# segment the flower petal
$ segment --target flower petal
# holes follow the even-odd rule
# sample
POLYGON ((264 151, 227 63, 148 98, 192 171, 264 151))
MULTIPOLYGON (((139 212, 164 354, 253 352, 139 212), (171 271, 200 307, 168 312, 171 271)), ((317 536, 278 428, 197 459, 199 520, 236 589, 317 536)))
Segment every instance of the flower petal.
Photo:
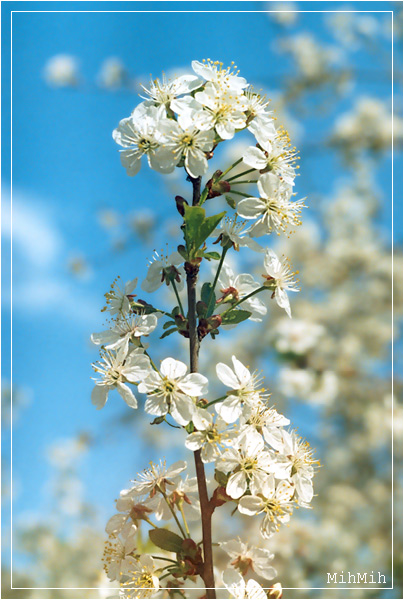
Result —
POLYGON ((91 397, 91 401, 93 405, 95 405, 97 409, 103 408, 107 400, 109 391, 111 389, 110 386, 104 385, 95 385, 92 391, 91 397))

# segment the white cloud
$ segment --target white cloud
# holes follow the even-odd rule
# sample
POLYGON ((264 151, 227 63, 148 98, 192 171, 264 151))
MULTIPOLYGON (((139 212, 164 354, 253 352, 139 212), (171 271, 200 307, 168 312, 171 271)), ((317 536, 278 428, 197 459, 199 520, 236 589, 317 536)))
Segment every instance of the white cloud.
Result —
MULTIPOLYGON (((11 238, 11 226, 12 228, 12 238, 14 250, 20 251, 26 261, 36 267, 49 266, 60 254, 62 246, 62 238, 49 217, 43 209, 34 201, 29 202, 19 193, 13 193, 12 212, 11 216, 11 206, 7 203, 3 203, 1 230, 3 236, 9 239, 11 238)), ((3 196, 9 196, 9 192, 3 191, 3 196)))
MULTIPOLYGON (((70 249, 58 224, 47 206, 45 201, 37 197, 29 196, 14 189, 12 201, 12 223, 10 203, 3 202, 1 229, 3 237, 12 241, 13 247, 13 310, 24 310, 24 312, 45 313, 54 312, 61 316, 66 316, 76 321, 82 321, 94 317, 93 301, 83 285, 68 274, 66 266, 70 249)), ((3 288, 3 302, 10 305, 11 291, 3 288)), ((9 196, 9 190, 5 189, 2 194, 3 198, 9 196)))

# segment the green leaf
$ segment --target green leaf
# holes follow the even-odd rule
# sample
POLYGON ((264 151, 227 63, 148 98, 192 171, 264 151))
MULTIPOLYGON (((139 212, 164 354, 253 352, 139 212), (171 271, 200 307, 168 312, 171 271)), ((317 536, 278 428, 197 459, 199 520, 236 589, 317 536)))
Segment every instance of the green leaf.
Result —
POLYGON ((174 333, 179 330, 177 328, 173 328, 164 332, 160 337, 160 339, 167 337, 173 333, 174 333))
POLYGON ((217 252, 213 252, 206 252, 202 255, 208 260, 220 260, 220 254, 217 252))
POLYGON ((185 428, 185 429, 189 435, 190 434, 193 433, 195 429, 193 424, 192 421, 186 425, 185 428))
POLYGON ((252 313, 248 311, 235 309, 231 311, 225 315, 222 315, 222 324, 237 324, 247 319, 251 316, 252 313))
POLYGON ((212 315, 216 304, 216 297, 215 293, 211 294, 212 290, 212 285, 207 282, 203 284, 201 291, 201 297, 202 301, 206 304, 207 308, 206 309, 206 316, 209 317, 212 315))
POLYGON ((182 543, 182 538, 176 534, 166 529, 160 528, 156 528, 149 531, 149 537, 153 544, 162 549, 168 551, 177 553, 181 551, 182 543))
POLYGON ((163 326, 163 330, 165 330, 169 328, 171 326, 176 326, 176 323, 173 321, 167 321, 163 326))
POLYGON ((202 244, 216 228, 226 213, 226 211, 212 216, 207 218, 204 223, 199 233, 199 237, 201 241, 199 242, 198 249, 202 244))
POLYGON ((227 475, 222 472, 215 469, 214 475, 214 479, 218 482, 220 486, 224 487, 227 485, 228 477, 227 475))
POLYGON ((205 208, 194 206, 184 206, 185 211, 184 218, 184 236, 187 248, 189 254, 198 249, 200 245, 196 245, 199 238, 199 231, 205 220, 205 208))
POLYGON ((185 211, 184 218, 184 236, 186 243, 189 259, 194 258, 197 251, 204 243, 205 241, 220 222, 226 213, 225 211, 216 215, 206 218, 205 215, 205 209, 197 206, 184 206, 185 211))

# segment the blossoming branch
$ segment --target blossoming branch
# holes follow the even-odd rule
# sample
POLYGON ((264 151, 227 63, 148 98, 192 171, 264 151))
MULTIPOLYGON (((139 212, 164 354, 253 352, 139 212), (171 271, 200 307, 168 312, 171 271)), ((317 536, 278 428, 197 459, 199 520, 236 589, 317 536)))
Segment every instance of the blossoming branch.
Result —
POLYGON ((224 69, 222 64, 208 60, 191 63, 194 73, 171 80, 153 80, 142 102, 113 131, 114 140, 121 146, 120 159, 129 176, 137 175, 145 159, 151 168, 165 175, 180 167, 191 184, 189 198, 175 197, 175 205, 183 220, 180 231, 183 240, 169 256, 154 256, 141 289, 149 295, 165 284, 172 290, 176 306, 157 306, 137 296, 137 278, 123 284, 118 277, 107 294, 105 309, 111 316, 109 329, 92 335, 92 342, 101 347, 101 360, 93 365, 97 375, 91 401, 98 408, 103 408, 111 391, 116 389, 131 410, 138 407, 138 393, 145 395, 144 411, 154 417, 153 425, 171 425, 173 435, 182 435, 185 448, 193 453, 196 477, 185 462, 151 464, 116 501, 117 512, 107 523, 106 530, 109 536, 104 553, 104 567, 110 579, 121 584, 120 598, 186 597, 187 589, 195 588, 208 598, 216 598, 216 589, 225 589, 231 598, 280 598, 283 591, 279 582, 264 588, 262 581, 276 578, 269 549, 246 545, 240 538, 226 541, 212 535, 212 516, 222 505, 232 505, 233 511, 259 520, 262 539, 270 539, 291 517, 296 506, 308 508, 313 496, 313 479, 317 463, 308 444, 289 428, 290 421, 272 406, 259 374, 242 363, 234 353, 231 365, 221 362, 216 365, 217 384, 223 388, 220 397, 210 395, 211 382, 199 370, 199 353, 206 336, 214 337, 244 321, 260 322, 267 311, 267 301, 272 299, 292 317, 288 292, 298 292, 297 278, 286 258, 279 258, 272 249, 264 247, 256 240, 272 233, 289 235, 299 223, 304 200, 293 200, 297 153, 291 145, 287 132, 276 124, 267 99, 256 92, 233 66, 224 69), (162 324, 162 338, 178 333, 189 341, 189 366, 170 356, 159 361, 145 339, 162 324), (232 164, 214 172, 206 182, 201 183, 217 147, 243 131, 249 131, 252 145, 232 164), (249 273, 235 274, 226 260, 227 253, 253 251, 261 264, 262 280, 258 281, 249 273), (224 195, 230 209, 207 217, 204 204, 224 195), (215 265, 211 279, 199 285, 200 267, 205 260, 215 265), (229 565, 221 572, 216 570, 216 549, 229 555, 229 565), (245 193, 245 184, 258 186, 255 197, 245 193), (142 527, 148 532, 148 543, 138 535, 142 527), (207 479, 204 466, 212 470, 213 478, 207 479))

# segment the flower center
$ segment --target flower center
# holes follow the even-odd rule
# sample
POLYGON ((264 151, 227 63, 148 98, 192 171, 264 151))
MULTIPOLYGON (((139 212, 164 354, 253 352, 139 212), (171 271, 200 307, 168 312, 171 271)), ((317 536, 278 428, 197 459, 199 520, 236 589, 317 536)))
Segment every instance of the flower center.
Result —
POLYGON ((193 137, 189 135, 184 135, 181 141, 183 146, 190 148, 194 146, 194 139, 193 137))

